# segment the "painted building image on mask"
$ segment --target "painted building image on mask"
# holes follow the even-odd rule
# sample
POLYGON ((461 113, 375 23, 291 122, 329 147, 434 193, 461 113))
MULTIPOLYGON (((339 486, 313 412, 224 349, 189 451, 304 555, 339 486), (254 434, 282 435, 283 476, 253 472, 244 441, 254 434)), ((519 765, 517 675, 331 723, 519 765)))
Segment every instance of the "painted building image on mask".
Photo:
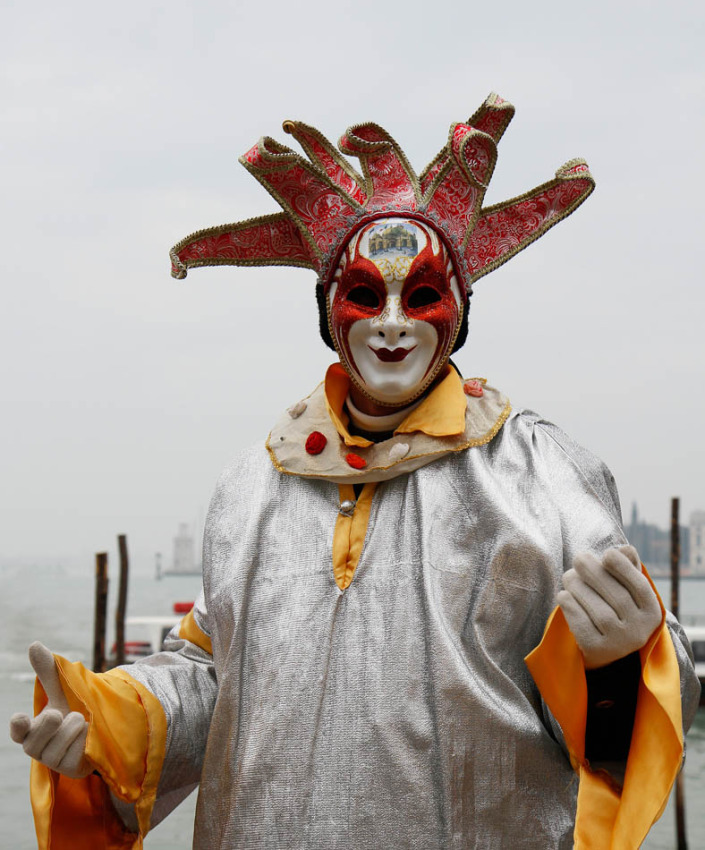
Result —
POLYGON ((415 231, 415 227, 406 223, 383 225, 373 228, 370 232, 368 240, 370 257, 375 257, 379 255, 397 253, 404 254, 414 257, 418 252, 418 242, 415 231))

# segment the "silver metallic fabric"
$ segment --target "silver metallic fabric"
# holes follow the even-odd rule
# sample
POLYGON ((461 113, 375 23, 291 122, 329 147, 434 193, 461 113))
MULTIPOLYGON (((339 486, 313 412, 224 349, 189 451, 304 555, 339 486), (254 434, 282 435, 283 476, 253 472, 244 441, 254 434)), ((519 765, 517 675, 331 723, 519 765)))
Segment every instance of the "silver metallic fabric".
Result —
MULTIPOLYGON (((490 443, 445 457, 414 472, 377 485, 365 545, 351 586, 343 593, 333 581, 332 535, 340 506, 337 484, 278 474, 262 446, 243 454, 221 479, 210 510, 205 537, 204 596, 197 604, 196 621, 213 639, 213 658, 174 638, 171 649, 129 670, 159 697, 168 717, 169 739, 157 817, 169 808, 169 796, 200 779, 194 847, 200 850, 316 848, 321 850, 571 848, 577 783, 556 729, 522 659, 539 643, 563 573, 577 552, 600 553, 625 542, 613 478, 600 462, 534 413, 514 413, 490 443)), ((678 630, 674 642, 681 666, 685 722, 690 723, 700 689, 678 630)))

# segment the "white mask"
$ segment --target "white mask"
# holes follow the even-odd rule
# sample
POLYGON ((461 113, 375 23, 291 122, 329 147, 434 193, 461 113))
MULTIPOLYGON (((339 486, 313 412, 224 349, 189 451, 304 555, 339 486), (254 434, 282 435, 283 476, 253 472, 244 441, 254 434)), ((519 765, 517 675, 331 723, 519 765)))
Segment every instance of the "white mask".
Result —
POLYGON ((462 300, 450 255, 438 235, 428 226, 411 219, 392 217, 377 220, 363 228, 350 239, 343 253, 328 294, 330 326, 342 364, 357 388, 377 402, 392 406, 408 403, 423 393, 436 377, 449 358, 462 316, 462 300))

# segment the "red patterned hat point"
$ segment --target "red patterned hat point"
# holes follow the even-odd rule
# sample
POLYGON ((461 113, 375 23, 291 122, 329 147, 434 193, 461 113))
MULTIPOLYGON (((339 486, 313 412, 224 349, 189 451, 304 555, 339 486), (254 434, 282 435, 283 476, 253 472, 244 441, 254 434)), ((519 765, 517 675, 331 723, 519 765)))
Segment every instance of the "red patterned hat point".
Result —
POLYGON ((346 461, 348 465, 355 469, 364 469, 367 465, 367 461, 358 455, 353 453, 348 453, 346 456, 346 461))
POLYGON ((297 140, 306 154, 306 158, 269 137, 263 137, 239 160, 280 204, 284 212, 198 231, 178 243, 170 252, 173 277, 184 278, 191 267, 220 265, 290 265, 314 269, 327 289, 341 252, 353 233, 375 218, 397 216, 416 219, 434 228, 442 237, 453 258, 458 278, 468 294, 474 281, 497 268, 575 210, 594 189, 594 181, 584 160, 574 159, 561 166, 551 180, 515 198, 486 208, 481 205, 496 163, 497 145, 513 116, 514 106, 492 93, 466 123, 452 124, 445 146, 419 176, 415 173, 397 142, 380 125, 368 123, 352 126, 339 140, 339 151, 316 129, 298 121, 284 121, 283 129, 297 140), (360 172, 356 171, 342 153, 359 159, 360 172))
POLYGON ((318 455, 323 451, 327 443, 327 439, 324 434, 318 431, 314 431, 309 434, 305 444, 305 449, 308 454, 313 455, 318 455))

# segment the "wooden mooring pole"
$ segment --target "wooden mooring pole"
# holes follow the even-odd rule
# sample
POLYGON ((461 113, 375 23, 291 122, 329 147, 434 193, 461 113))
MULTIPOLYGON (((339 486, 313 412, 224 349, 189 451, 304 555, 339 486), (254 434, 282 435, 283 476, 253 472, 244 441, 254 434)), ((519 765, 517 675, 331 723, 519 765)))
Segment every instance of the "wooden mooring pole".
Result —
POLYGON ((105 652, 106 634, 106 622, 108 591, 108 553, 96 553, 95 609, 94 616, 93 670, 99 673, 104 671, 106 666, 105 652))
POLYGON ((129 564, 126 535, 120 534, 118 538, 120 565, 119 589, 115 623, 116 631, 116 641, 115 664, 120 665, 125 664, 125 618, 127 601, 128 579, 129 564))
MULTIPOLYGON (((679 498, 673 498, 671 508, 671 610, 675 617, 679 617, 679 579, 680 547, 679 498)), ((676 779, 675 790, 676 823, 677 835, 677 850, 687 850, 686 824, 685 817, 685 799, 684 772, 682 768, 676 779)))

